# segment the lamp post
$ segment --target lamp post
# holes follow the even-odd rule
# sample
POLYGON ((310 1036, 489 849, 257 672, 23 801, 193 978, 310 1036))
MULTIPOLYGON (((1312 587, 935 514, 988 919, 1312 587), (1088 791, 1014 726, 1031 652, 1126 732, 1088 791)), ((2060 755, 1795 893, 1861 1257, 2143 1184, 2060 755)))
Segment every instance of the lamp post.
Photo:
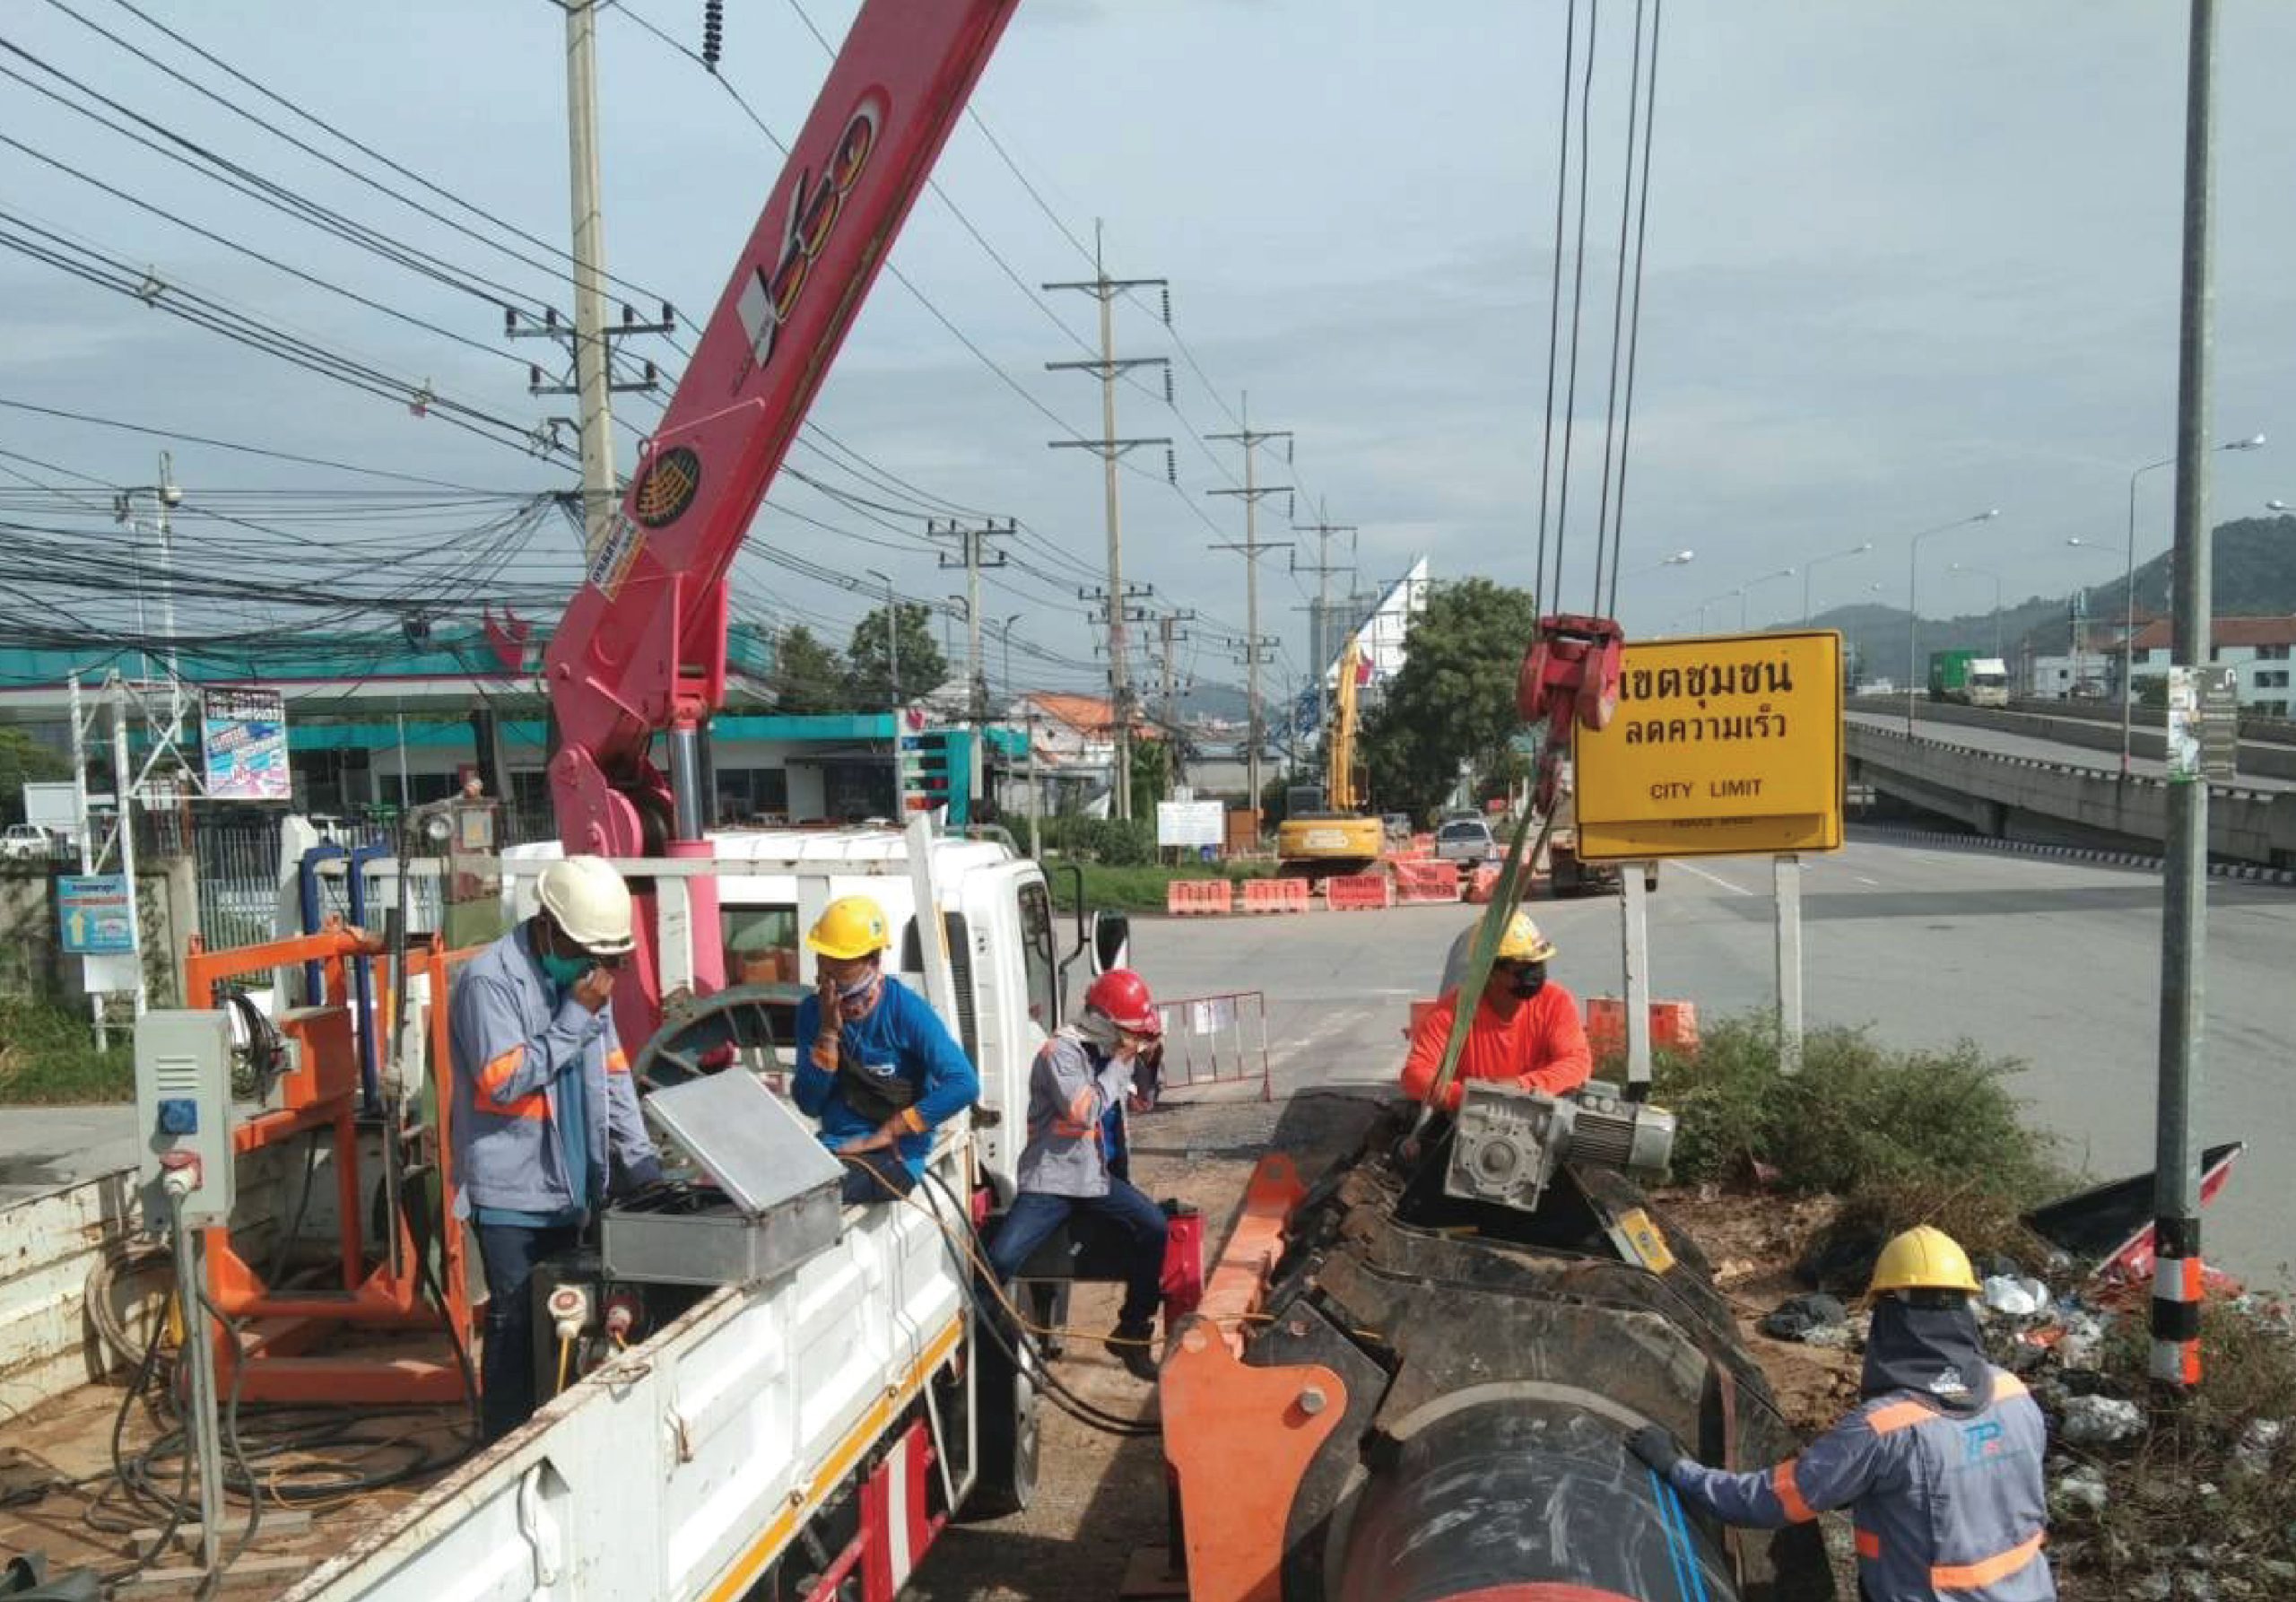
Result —
MULTIPOLYGON (((2125 628, 2122 645, 2124 665, 2121 689, 2122 706, 2119 773, 2124 783, 2131 777, 2131 739, 2134 698, 2134 639, 2135 634, 2134 580, 2138 482, 2144 474, 2174 465, 2178 459, 2174 455, 2135 468, 2129 475, 2125 582, 2125 628)), ((2263 448, 2267 441, 2264 434, 2257 433, 2242 439, 2227 441, 2214 448, 2217 451, 2248 451, 2263 448)))
POLYGON ((1909 601, 1908 706, 1907 732, 1911 736, 1916 718, 1918 680, 1917 675, 1918 617, 1918 555, 1921 542, 1928 537, 1970 525, 1996 519, 2000 514, 1997 508, 1989 509, 1915 533, 1910 538, 1909 562, 1909 601))
POLYGON ((1873 542, 1866 541, 1853 548, 1812 557, 1801 564, 1804 579, 1804 606, 1802 621, 1806 627, 1813 614, 1811 583, 1810 576, 1813 570, 1822 563, 1868 553, 1874 549, 1873 542))
POLYGON ((1740 602, 1739 629, 1742 633, 1748 630, 1747 597, 1750 592, 1762 583, 1780 579, 1789 579, 1796 575, 1796 569, 1790 566, 1758 576, 1747 581, 1734 591, 1740 602))
MULTIPOLYGON (((2073 609, 2069 623, 2069 639, 2073 658, 2072 684, 2074 693, 2078 694, 2086 683, 2084 670, 2084 625, 2089 616, 2087 602, 2091 585, 2083 584, 2077 588, 2069 605, 2073 609)), ((2110 559, 2114 554, 2108 545, 2074 536, 2066 539, 2065 546, 2110 559)))
POLYGON ((2001 656, 2001 579, 1996 571, 1964 563, 1956 562, 1950 565, 1949 571, 1967 573, 1991 580, 1993 587, 1992 623, 1993 626, 1993 656, 1997 658, 2001 656))
POLYGON ((1002 640, 1005 692, 1009 701, 1016 693, 1012 670, 1012 631, 1018 620, 1029 614, 1024 612, 1016 612, 1004 619, 998 630, 1002 640))

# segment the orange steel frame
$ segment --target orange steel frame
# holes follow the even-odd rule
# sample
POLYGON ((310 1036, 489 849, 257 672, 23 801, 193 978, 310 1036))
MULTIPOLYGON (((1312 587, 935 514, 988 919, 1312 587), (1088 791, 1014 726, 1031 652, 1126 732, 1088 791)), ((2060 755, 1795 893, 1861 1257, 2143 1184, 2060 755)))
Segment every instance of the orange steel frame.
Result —
POLYGON ((1346 1411, 1347 1393, 1339 1374, 1324 1365, 1251 1366, 1242 1363, 1246 1326, 1260 1319, 1269 1275, 1283 1254, 1290 1216, 1307 1189, 1290 1158, 1270 1154, 1256 1167, 1229 1241, 1207 1278, 1205 1297, 1196 1312, 1181 1325, 1160 1378, 1165 1455, 1178 1502, 1190 1602, 1278 1602, 1287 1515, 1305 1471, 1346 1411))
MULTIPOLYGON (((304 1032, 306 1064, 284 1084, 284 1106, 256 1115, 232 1130, 236 1159, 318 1129, 331 1130, 340 1225, 341 1288, 334 1291, 274 1292, 234 1248, 228 1227, 203 1231, 206 1293, 213 1306, 239 1325, 239 1339, 217 1328, 218 1383, 249 1401, 443 1405, 464 1399, 464 1380, 453 1351, 413 1353, 398 1341, 338 1355, 309 1354, 335 1327, 352 1326, 369 1333, 443 1335, 469 1352, 472 1328, 464 1233, 455 1218, 448 996, 450 971, 471 953, 446 951, 435 938, 427 949, 409 953, 408 972, 430 977, 430 1042, 437 1108, 435 1164, 441 1186, 439 1221, 441 1278, 449 1323, 423 1298, 412 1236, 398 1220, 400 1272, 393 1273, 387 1251, 371 1269, 367 1265, 356 1116, 359 1075, 352 1033, 313 1028, 304 1032)), ((195 936, 186 962, 187 991, 194 1007, 217 1007, 226 981, 239 975, 320 963, 325 1006, 350 1009, 352 964, 370 962, 378 1022, 389 1016, 388 963, 372 939, 331 918, 320 934, 211 953, 195 936)))

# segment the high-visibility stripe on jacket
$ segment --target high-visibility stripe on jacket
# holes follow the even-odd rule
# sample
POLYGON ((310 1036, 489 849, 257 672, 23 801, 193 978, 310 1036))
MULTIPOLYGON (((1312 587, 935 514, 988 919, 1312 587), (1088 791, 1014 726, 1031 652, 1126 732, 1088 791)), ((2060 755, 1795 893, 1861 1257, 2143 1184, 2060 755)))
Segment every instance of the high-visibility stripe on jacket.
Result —
MULTIPOLYGON (((1575 997, 1564 987, 1551 980, 1504 1020, 1483 1000, 1478 998, 1456 1075, 1447 1093, 1443 1110, 1456 1111, 1460 1104, 1463 1081, 1473 1079, 1511 1081, 1526 1090, 1558 1096, 1587 1084, 1592 1072, 1592 1055, 1575 997)), ((1423 1101, 1433 1090, 1460 997, 1454 988, 1423 1015, 1413 1036, 1400 1078, 1405 1095, 1423 1101)))
POLYGON ((819 994, 805 995, 797 1006, 795 1023, 796 1063, 790 1093, 799 1110, 820 1120, 820 1139, 832 1149, 874 1132, 879 1125, 849 1107, 838 1083, 836 1049, 821 1050, 828 1064, 815 1060, 822 1039, 850 1051, 865 1073, 909 1080, 918 1093, 901 1120, 909 1131, 898 1138, 898 1150, 911 1173, 920 1177, 933 1142, 932 1129, 978 1101, 981 1091, 978 1075, 964 1049, 926 999, 888 976, 883 981, 877 1004, 858 1022, 838 1020, 835 1031, 822 1031, 819 994))
POLYGON ((455 980, 449 1000, 457 1207, 548 1215, 604 1198, 612 1178, 610 1162, 638 1179, 657 1171, 659 1160, 643 1123, 628 1059, 615 1033, 610 1008, 594 1014, 550 982, 535 961, 525 923, 465 962, 455 980), (583 1180, 578 1188, 567 1172, 566 1145, 557 1130, 563 1076, 583 1075, 583 1180))
POLYGON ((2046 1438, 2043 1417, 2021 1380, 1996 1368, 1988 1405, 1970 1415, 1952 1414, 1911 1392, 1870 1399, 1793 1458, 1769 1470, 1735 1474, 1683 1460, 1669 1476, 1685 1500, 1727 1523, 1774 1528, 1840 1507, 1851 1509, 1862 1588, 1872 1602, 2054 1602, 2057 1593, 2043 1547, 2047 1513, 2042 1464, 2046 1438))
POLYGON ((1027 1139, 1017 1167, 1017 1187, 1023 1192, 1083 1198, 1108 1195, 1110 1176, 1103 1121, 1110 1107, 1119 1105, 1131 1083, 1131 1061, 1107 1056, 1067 1028, 1061 1030, 1039 1049, 1031 1069, 1027 1139))

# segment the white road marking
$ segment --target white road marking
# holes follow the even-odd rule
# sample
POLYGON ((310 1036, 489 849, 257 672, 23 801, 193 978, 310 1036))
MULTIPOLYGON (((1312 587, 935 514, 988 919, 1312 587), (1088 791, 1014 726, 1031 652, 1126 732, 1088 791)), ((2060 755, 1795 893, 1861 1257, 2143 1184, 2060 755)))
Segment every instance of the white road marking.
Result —
POLYGON ((1670 865, 1674 867, 1707 880, 1731 892, 1743 895, 1749 895, 1755 892, 1734 884, 1686 860, 1675 859, 1670 865))
POLYGON ((1880 888, 1880 882, 1865 875, 1853 874, 1852 875, 1859 884, 1872 887, 1880 888))

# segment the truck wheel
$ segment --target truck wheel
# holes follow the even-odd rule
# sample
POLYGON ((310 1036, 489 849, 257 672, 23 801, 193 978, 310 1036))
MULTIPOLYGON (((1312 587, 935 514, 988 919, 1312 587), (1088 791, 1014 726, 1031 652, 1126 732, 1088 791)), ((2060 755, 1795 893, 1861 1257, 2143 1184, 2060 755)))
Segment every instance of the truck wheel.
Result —
POLYGON ((979 1470, 974 1489, 961 1515, 966 1520, 996 1518, 1027 1510, 1034 1499, 1039 1462, 1040 1410, 1039 1392, 1028 1348, 1020 1348, 1022 1361, 1018 1367, 993 1340, 982 1337, 975 1375, 979 1470))

